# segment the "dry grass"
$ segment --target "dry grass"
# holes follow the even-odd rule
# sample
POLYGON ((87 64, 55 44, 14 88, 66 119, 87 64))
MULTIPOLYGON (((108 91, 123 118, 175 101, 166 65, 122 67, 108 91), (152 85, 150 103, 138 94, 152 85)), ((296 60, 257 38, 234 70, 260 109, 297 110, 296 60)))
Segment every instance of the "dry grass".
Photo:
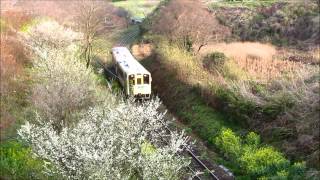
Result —
POLYGON ((139 60, 144 59, 148 57, 152 54, 153 49, 153 45, 151 44, 136 44, 131 47, 132 54, 135 56, 133 57, 135 57, 139 60))
POLYGON ((220 84, 225 82, 220 76, 216 76, 207 71, 204 70, 202 66, 202 62, 198 60, 188 52, 184 51, 180 48, 178 46, 170 45, 166 42, 162 42, 158 48, 158 50, 163 57, 164 63, 175 71, 177 76, 176 78, 185 83, 191 86, 196 86, 202 89, 208 89, 221 80, 220 84))
POLYGON ((319 91, 319 67, 306 64, 299 62, 293 62, 288 60, 274 59, 278 51, 273 46, 256 43, 242 43, 220 44, 204 48, 201 54, 217 51, 223 52, 233 60, 226 61, 225 65, 222 69, 212 72, 204 69, 201 61, 191 54, 171 45, 162 42, 156 50, 161 56, 161 63, 165 65, 170 71, 175 72, 175 78, 180 81, 192 87, 196 87, 201 89, 201 95, 207 103, 214 105, 221 105, 217 100, 225 101, 231 107, 237 107, 224 110, 227 114, 232 114, 237 120, 239 115, 249 115, 248 124, 254 129, 272 142, 279 143, 279 147, 291 157, 298 156, 305 159, 309 164, 313 164, 312 158, 308 158, 309 154, 315 153, 319 144, 319 104, 320 100, 319 91), (220 94, 215 88, 221 88, 230 95, 234 94, 236 98, 232 99, 224 98, 224 94, 220 94), (305 136, 307 140, 313 140, 309 144, 303 139, 305 136), (276 135, 275 129, 279 130, 280 135, 276 135), (250 107, 255 107, 254 112, 251 111, 250 107), (230 74, 236 78, 229 78, 230 74), (308 144, 307 147, 300 144, 308 144), (218 99, 220 95, 222 99, 218 99))
POLYGON ((228 57, 239 67, 244 70, 248 74, 248 78, 261 81, 269 81, 280 77, 285 74, 292 74, 298 69, 304 68, 304 63, 300 61, 291 61, 288 59, 279 58, 277 49, 273 46, 269 44, 265 44, 249 42, 236 42, 228 44, 224 43, 220 43, 212 45, 207 46, 202 49, 201 54, 204 55, 214 51, 222 52, 228 57))
POLYGON ((26 104, 26 99, 25 95, 28 88, 28 84, 24 81, 27 77, 24 67, 29 61, 25 51, 24 47, 21 43, 16 36, 16 29, 14 28, 19 28, 26 22, 31 18, 23 13, 11 12, 7 12, 1 14, 2 25, 6 28, 1 27, 0 39, 1 37, 0 46, 1 50, 0 57, 0 103, 1 107, 0 114, 0 137, 1 135, 0 141, 6 138, 12 134, 10 134, 17 120, 17 116, 21 115, 22 111, 23 105, 26 104))

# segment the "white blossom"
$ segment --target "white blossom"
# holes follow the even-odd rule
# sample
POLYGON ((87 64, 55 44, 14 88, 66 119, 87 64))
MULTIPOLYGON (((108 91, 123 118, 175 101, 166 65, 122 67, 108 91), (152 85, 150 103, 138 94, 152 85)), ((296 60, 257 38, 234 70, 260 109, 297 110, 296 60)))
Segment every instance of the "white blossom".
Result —
POLYGON ((61 126, 70 125, 70 115, 80 111, 93 104, 95 99, 96 85, 95 77, 91 68, 87 68, 84 63, 80 61, 80 49, 79 40, 82 35, 60 25, 57 22, 50 20, 42 21, 31 27, 29 31, 24 35, 26 44, 29 46, 34 53, 33 66, 33 77, 36 81, 34 86, 32 99, 35 106, 39 111, 49 119, 55 122, 56 129, 61 129, 61 126))
POLYGON ((164 114, 158 111, 161 102, 157 99, 140 104, 130 101, 122 101, 113 107, 107 104, 101 106, 90 108, 84 117, 73 127, 65 127, 60 133, 56 133, 49 122, 46 122, 39 117, 39 124, 31 124, 27 122, 18 132, 22 139, 30 143, 35 154, 49 162, 55 167, 57 172, 70 179, 129 179, 134 177, 145 179, 179 179, 184 170, 183 168, 189 164, 189 160, 176 155, 182 151, 182 147, 187 144, 188 138, 182 134, 175 131, 170 134, 166 131, 167 123, 164 118, 164 114))

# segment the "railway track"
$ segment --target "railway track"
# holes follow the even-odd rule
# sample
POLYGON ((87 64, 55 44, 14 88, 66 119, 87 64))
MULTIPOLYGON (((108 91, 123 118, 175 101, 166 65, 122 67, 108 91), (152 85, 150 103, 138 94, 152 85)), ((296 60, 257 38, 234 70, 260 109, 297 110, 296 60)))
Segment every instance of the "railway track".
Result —
MULTIPOLYGON (((191 178, 190 177, 186 177, 186 179, 191 179, 205 180, 209 179, 218 180, 233 180, 234 178, 233 174, 226 169, 222 166, 220 165, 214 164, 206 160, 201 158, 199 151, 194 147, 188 148, 190 147, 184 146, 183 148, 183 152, 180 154, 176 154, 182 158, 182 156, 189 157, 191 157, 191 161, 190 165, 186 167, 188 171, 192 174, 191 178)), ((140 33, 140 31, 139 26, 137 26, 132 29, 122 38, 114 45, 119 46, 124 46, 129 47, 130 45, 136 38, 140 33)), ((105 75, 112 79, 116 79, 118 78, 114 71, 111 69, 107 67, 102 63, 98 61, 96 62, 104 69, 105 73, 105 75)), ((170 134, 173 132, 166 126, 164 122, 160 122, 166 127, 167 132, 170 134)), ((111 83, 107 80, 109 89, 111 89, 111 83)))
MULTIPOLYGON (((191 179, 205 180, 209 179, 218 180, 230 180, 234 179, 232 173, 228 172, 221 167, 206 160, 201 158, 201 156, 199 152, 196 148, 197 147, 192 147, 190 148, 186 146, 183 147, 183 152, 180 154, 176 154, 182 158, 182 156, 187 157, 191 157, 191 164, 187 167, 186 167, 188 171, 192 174, 193 174, 191 179)), ((97 62, 104 70, 107 77, 107 79, 116 79, 118 78, 114 71, 112 69, 108 68, 102 63, 98 61, 97 62)), ((166 125, 164 122, 161 122, 166 128, 168 134, 172 134, 172 131, 166 125)), ((108 86, 110 90, 111 88, 111 83, 107 80, 108 86)), ((162 140, 166 143, 169 143, 164 139, 162 140)))
MULTIPOLYGON (((190 147, 184 146, 183 147, 183 155, 188 156, 190 156, 192 159, 191 163, 187 168, 194 174, 192 179, 207 180, 207 179, 220 180, 233 180, 234 178, 233 174, 230 172, 226 172, 226 170, 221 167, 206 160, 201 158, 199 151, 194 147, 188 148, 190 147), (198 175, 197 172, 202 172, 198 175)), ((161 121, 161 122, 166 129, 168 133, 168 134, 172 134, 172 131, 167 127, 165 123, 161 121)))

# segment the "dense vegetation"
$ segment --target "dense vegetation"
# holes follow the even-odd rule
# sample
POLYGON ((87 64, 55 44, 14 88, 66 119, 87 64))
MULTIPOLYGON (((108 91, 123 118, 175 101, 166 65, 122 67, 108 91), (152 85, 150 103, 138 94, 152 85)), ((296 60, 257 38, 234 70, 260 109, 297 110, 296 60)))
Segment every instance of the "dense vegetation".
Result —
POLYGON ((317 1, 312 1, 300 2, 293 2, 291 3, 283 1, 278 2, 276 1, 264 1, 271 3, 267 6, 258 6, 258 8, 250 9, 248 4, 241 8, 238 6, 215 9, 215 3, 212 3, 211 7, 221 15, 217 17, 221 23, 230 27, 235 35, 239 37, 242 40, 248 40, 252 41, 257 40, 261 42, 270 42, 277 45, 284 46, 296 46, 300 48, 305 48, 320 42, 319 35, 319 7, 317 1))
MULTIPOLYGON (((178 179, 189 174, 185 174, 185 167, 190 163, 188 159, 175 155, 182 151, 182 147, 187 145, 188 139, 184 134, 176 131, 169 135, 165 131, 166 126, 170 123, 159 110, 161 103, 159 99, 154 99, 147 102, 138 104, 131 99, 125 101, 120 95, 114 94, 108 90, 100 68, 96 67, 96 72, 92 67, 99 58, 101 48, 96 48, 98 43, 101 47, 110 45, 101 40, 101 33, 99 11, 98 4, 109 9, 110 4, 99 4, 83 2, 90 7, 81 5, 80 7, 98 12, 90 12, 90 20, 87 14, 73 14, 67 18, 84 18, 77 23, 85 23, 95 21, 96 25, 83 27, 83 24, 74 24, 70 27, 64 26, 52 17, 43 18, 43 14, 39 13, 22 22, 20 26, 14 27, 10 24, 13 20, 5 19, 0 26, 6 26, 8 31, 1 31, 1 36, 16 43, 7 48, 8 44, 1 44, 7 49, 5 56, 1 56, 1 63, 10 68, 11 64, 22 69, 13 69, 9 71, 1 66, 1 74, 6 75, 6 84, 1 83, 1 99, 6 108, 1 113, 1 127, 6 131, 1 136, 1 151, 0 160, 1 178, 18 179, 108 179, 112 178, 123 179, 151 179, 155 178, 172 179, 178 179), (27 82, 26 93, 20 98, 15 88, 22 82, 27 82), (18 76, 17 70, 25 70, 28 77, 18 76), (26 57, 31 61, 27 64, 18 61, 26 57), (25 104, 19 104, 21 100, 25 104), (2 116, 5 112, 8 116, 2 116), (16 98, 16 102, 11 100, 16 98)), ((22 17, 27 15, 22 11, 22 17)), ((59 18, 60 22, 67 20, 59 18)), ((14 16, 7 16, 16 20, 14 16)), ((30 2, 25 2, 27 7, 30 2)))
POLYGON ((141 37, 141 44, 133 46, 145 58, 141 62, 151 71, 153 79, 153 92, 160 96, 167 108, 188 127, 185 131, 196 133, 216 155, 212 160, 227 167, 240 179, 316 179, 319 175, 319 66, 319 7, 316 1, 310 0, 303 2, 261 1, 216 1, 205 4, 201 1, 182 1, 178 0, 164 1, 156 8, 156 3, 145 1, 119 1, 110 3, 89 1, 76 5, 69 2, 23 2, 19 5, 34 12, 29 14, 23 10, 1 12, 1 133, 0 178, 27 179, 109 179, 116 176, 120 179, 151 179, 161 177, 165 179, 180 179, 186 175, 185 167, 189 164, 188 160, 175 155, 181 151, 181 145, 186 145, 188 138, 177 132, 168 137, 164 132, 165 125, 159 122, 166 121, 159 109, 163 108, 159 100, 153 100, 140 106, 130 100, 126 100, 108 90, 100 63, 110 64, 109 48, 120 38, 122 43, 131 44, 141 37), (130 17, 146 18, 142 25, 129 25, 130 17), (142 49, 146 44, 151 49, 146 55, 142 49))
MULTIPOLYGON (((166 6, 153 15, 152 23, 148 22, 142 27, 150 30, 144 37, 144 41, 151 42, 156 45, 153 56, 146 58, 144 63, 152 72, 155 79, 154 89, 163 99, 171 110, 186 123, 201 137, 228 157, 230 155, 227 149, 221 148, 222 143, 214 140, 218 135, 223 127, 231 128, 237 135, 237 139, 244 137, 239 134, 248 134, 253 130, 261 134, 263 143, 270 143, 277 148, 272 148, 268 146, 259 148, 251 154, 238 154, 236 158, 227 158, 234 162, 227 165, 239 176, 248 176, 252 178, 272 177, 277 174, 290 179, 294 176, 304 176, 292 174, 292 169, 298 168, 297 172, 304 172, 304 163, 289 163, 285 156, 294 161, 306 161, 307 167, 318 168, 319 151, 318 147, 319 141, 319 68, 311 64, 320 60, 316 54, 319 50, 316 45, 319 34, 316 29, 307 33, 300 27, 295 29, 295 33, 303 33, 313 41, 307 41, 293 35, 288 34, 283 24, 284 31, 276 31, 274 26, 269 27, 280 35, 259 32, 261 36, 248 35, 254 28, 261 29, 258 23, 244 24, 251 19, 242 17, 252 17, 252 13, 262 13, 271 9, 275 11, 271 14, 263 14, 264 19, 270 19, 279 18, 280 27, 283 19, 297 26, 297 18, 312 18, 317 17, 316 9, 316 2, 312 1, 302 4, 273 2, 256 4, 217 2, 213 3, 212 16, 205 19, 215 18, 215 14, 219 14, 220 30, 225 29, 224 25, 230 27, 232 34, 228 34, 227 30, 222 31, 214 30, 210 36, 205 33, 199 38, 191 28, 196 28, 202 32, 201 23, 194 27, 194 23, 189 23, 184 19, 192 19, 203 15, 201 11, 189 15, 184 14, 200 4, 185 5, 177 1, 170 1, 166 6), (246 156, 267 161, 263 156, 263 152, 269 152, 284 165, 271 171, 261 170, 260 174, 251 169, 245 161, 257 161, 253 159, 246 159, 240 163, 241 170, 235 165, 246 156), (275 42, 278 37, 290 42, 277 47, 271 45, 251 42, 235 42, 239 37, 243 40, 254 40, 262 42, 275 42), (308 46, 304 52, 299 50, 299 43, 305 43, 308 42, 308 46), (162 25, 163 17, 179 17, 167 19, 168 26, 162 25), (208 37, 207 42, 202 44, 199 40, 205 36, 208 37), (211 36, 225 37, 225 39, 210 39, 211 36), (232 12, 241 12, 242 16, 233 15, 232 12), (183 30, 175 27, 178 23, 183 26, 183 30), (245 38, 241 32, 245 32, 251 39, 245 38), (286 155, 279 153, 277 149, 284 151, 286 155), (155 31, 161 36, 153 36, 155 31), (229 17, 228 22, 221 18, 229 17), (236 21, 240 26, 233 27, 236 21), (274 15, 281 12, 282 16, 274 15), (199 45, 203 46, 199 52, 199 45), (182 14, 184 18, 179 18, 182 14)), ((309 178, 315 177, 317 172, 310 169, 307 174, 309 178)), ((270 159, 270 166, 275 163, 270 159)), ((264 25, 269 23, 259 23, 264 25)))
POLYGON ((228 129, 224 129, 214 140, 217 146, 224 154, 227 157, 231 160, 234 165, 238 165, 236 173, 243 174, 248 174, 249 177, 253 179, 259 178, 264 179, 274 178, 277 179, 300 179, 305 177, 305 164, 301 163, 295 163, 291 166, 290 163, 282 154, 273 148, 269 146, 262 145, 260 141, 260 137, 255 133, 251 132, 247 134, 244 138, 241 138, 235 134, 232 130, 228 129))

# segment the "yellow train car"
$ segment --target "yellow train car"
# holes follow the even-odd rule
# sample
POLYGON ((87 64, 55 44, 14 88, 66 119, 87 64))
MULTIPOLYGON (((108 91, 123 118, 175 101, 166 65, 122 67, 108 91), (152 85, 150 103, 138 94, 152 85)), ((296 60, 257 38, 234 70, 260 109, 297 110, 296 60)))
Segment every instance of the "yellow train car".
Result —
POLYGON ((129 96, 132 96, 138 99, 150 99, 151 95, 151 86, 152 78, 150 72, 145 69, 132 55, 128 48, 124 47, 115 47, 113 48, 112 49, 112 56, 113 62, 115 66, 115 71, 121 84, 124 89, 125 94, 129 96))

